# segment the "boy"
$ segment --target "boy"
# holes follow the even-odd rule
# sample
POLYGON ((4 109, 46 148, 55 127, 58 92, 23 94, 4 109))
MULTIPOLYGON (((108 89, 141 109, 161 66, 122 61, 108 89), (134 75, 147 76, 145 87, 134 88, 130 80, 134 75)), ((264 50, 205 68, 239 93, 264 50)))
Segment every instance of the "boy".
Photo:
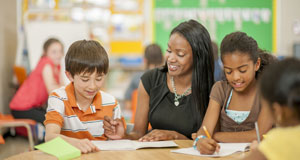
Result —
POLYGON ((119 105, 114 97, 104 92, 100 91, 101 86, 108 71, 109 62, 107 54, 103 47, 98 42, 90 40, 91 41, 81 40, 73 43, 70 47, 66 55, 65 60, 66 75, 71 82, 69 85, 55 90, 49 96, 45 123, 46 131, 45 140, 48 141, 59 136, 74 146, 81 150, 82 154, 99 150, 97 148, 90 140, 104 140, 108 139, 104 136, 103 123, 104 116, 108 116, 117 119, 121 119, 121 111, 119 105))

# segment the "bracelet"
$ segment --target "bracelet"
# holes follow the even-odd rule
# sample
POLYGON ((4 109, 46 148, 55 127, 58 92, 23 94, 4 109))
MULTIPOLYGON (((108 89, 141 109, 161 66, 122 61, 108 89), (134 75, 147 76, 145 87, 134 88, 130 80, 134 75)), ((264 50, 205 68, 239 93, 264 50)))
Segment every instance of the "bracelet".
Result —
POLYGON ((196 145, 199 139, 202 138, 204 139, 207 138, 207 137, 203 135, 198 135, 200 136, 197 136, 193 143, 193 147, 196 151, 197 148, 196 145))

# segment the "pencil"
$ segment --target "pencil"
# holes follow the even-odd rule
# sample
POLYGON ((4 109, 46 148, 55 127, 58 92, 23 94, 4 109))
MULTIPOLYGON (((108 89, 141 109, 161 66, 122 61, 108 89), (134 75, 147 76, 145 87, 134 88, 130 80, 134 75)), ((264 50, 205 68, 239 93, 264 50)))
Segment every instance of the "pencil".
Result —
POLYGON ((205 126, 203 126, 203 129, 207 137, 211 139, 211 137, 205 126))
POLYGON ((255 122, 255 126, 257 138, 258 143, 260 143, 260 139, 259 130, 257 122, 255 122))

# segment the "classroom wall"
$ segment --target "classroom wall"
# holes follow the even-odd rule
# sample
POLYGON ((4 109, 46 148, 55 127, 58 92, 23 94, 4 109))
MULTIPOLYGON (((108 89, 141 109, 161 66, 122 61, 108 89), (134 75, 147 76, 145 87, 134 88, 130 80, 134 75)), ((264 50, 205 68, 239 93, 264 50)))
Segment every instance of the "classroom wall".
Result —
POLYGON ((278 30, 277 37, 277 51, 278 55, 291 56, 292 56, 293 52, 293 43, 296 42, 300 43, 300 35, 295 35, 293 32, 293 25, 295 21, 296 20, 300 21, 300 11, 299 7, 300 5, 300 1, 298 0, 277 0, 278 15, 277 32, 278 30))
MULTIPOLYGON (((15 61, 17 36, 16 30, 16 10, 17 6, 16 1, 18 0, 0 0, 0 78, 0 112, 4 113, 8 113, 9 110, 8 107, 9 102, 12 95, 12 91, 10 85, 13 76, 12 67, 15 61)), ((292 30, 293 26, 295 20, 300 20, 300 10, 299 8, 300 4, 300 0, 277 0, 277 36, 277 51, 279 55, 291 56, 293 52, 293 42, 300 42, 300 35, 295 35, 292 30)))
POLYGON ((13 74, 12 69, 15 59, 17 42, 16 23, 16 10, 17 6, 16 1, 18 0, 0 0, 0 78, 0 112, 3 113, 8 113, 9 109, 8 105, 12 94, 12 90, 10 87, 10 82, 11 84, 13 74))

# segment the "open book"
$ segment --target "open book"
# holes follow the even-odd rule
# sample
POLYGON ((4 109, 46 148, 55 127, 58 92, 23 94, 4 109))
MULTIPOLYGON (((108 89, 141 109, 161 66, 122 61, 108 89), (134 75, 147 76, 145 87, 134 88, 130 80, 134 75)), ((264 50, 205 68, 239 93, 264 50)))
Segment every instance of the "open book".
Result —
POLYGON ((188 148, 184 148, 175 150, 173 150, 170 152, 177 153, 186 154, 198 156, 209 157, 220 157, 227 156, 236 152, 243 152, 247 150, 247 147, 251 144, 249 143, 219 143, 220 147, 220 152, 218 153, 215 152, 214 154, 210 155, 206 155, 202 154, 197 150, 196 150, 192 147, 188 148))
POLYGON ((171 141, 165 141, 147 142, 141 142, 129 140, 110 140, 108 141, 92 141, 93 144, 97 146, 100 150, 134 150, 142 148, 153 148, 170 147, 176 147, 178 146, 175 142, 171 141))

